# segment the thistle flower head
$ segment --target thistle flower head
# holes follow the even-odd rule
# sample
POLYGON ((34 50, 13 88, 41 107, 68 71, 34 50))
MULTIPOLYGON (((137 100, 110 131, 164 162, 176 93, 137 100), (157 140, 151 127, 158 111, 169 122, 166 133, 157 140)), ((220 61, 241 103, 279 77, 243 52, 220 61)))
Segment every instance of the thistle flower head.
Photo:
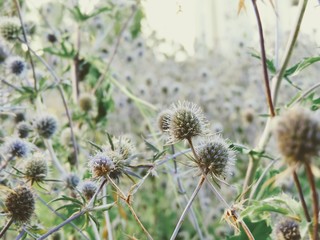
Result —
POLYGON ((19 122, 16 127, 17 129, 17 131, 19 138, 27 138, 29 136, 29 132, 33 129, 32 128, 27 122, 23 121, 21 122, 19 122))
POLYGON ((22 77, 26 74, 27 70, 27 65, 24 59, 18 56, 11 56, 7 58, 5 62, 6 70, 7 74, 9 75, 11 74, 18 77, 22 77))
POLYGON ((44 115, 39 117, 35 120, 34 126, 35 125, 36 130, 40 136, 46 139, 51 138, 54 133, 56 132, 58 124, 57 125, 57 121, 55 117, 51 115, 44 115))
POLYGON ((223 139, 219 137, 214 137, 216 138, 211 138, 200 144, 196 147, 196 151, 198 158, 196 162, 202 171, 207 174, 212 174, 217 177, 225 178, 227 174, 230 167, 234 160, 234 155, 233 151, 229 149, 228 145, 226 143, 223 139))
POLYGON ((169 130, 165 130, 169 133, 169 139, 168 143, 171 144, 183 140, 189 140, 194 137, 208 134, 207 133, 207 123, 201 109, 197 105, 193 103, 187 102, 178 102, 177 104, 173 104, 170 109, 172 112, 171 118, 167 120, 164 128, 166 128, 169 130))
POLYGON ((319 120, 315 118, 314 113, 310 110, 299 107, 295 107, 290 109, 281 116, 276 123, 275 130, 278 142, 278 147, 285 160, 289 164, 301 163, 312 160, 311 158, 318 155, 320 148, 320 127, 319 120))
POLYGON ((31 150, 31 146, 29 143, 18 138, 10 138, 5 144, 5 152, 9 155, 13 157, 17 157, 24 158, 28 156, 31 150))
POLYGON ((111 172, 115 170, 115 165, 112 160, 106 153, 102 152, 98 152, 97 154, 91 157, 90 158, 89 162, 89 166, 91 169, 92 173, 94 177, 103 177, 111 173, 111 172))
POLYGON ((91 181, 84 181, 80 186, 80 190, 84 197, 88 200, 90 200, 94 195, 97 190, 97 186, 96 183, 95 183, 91 181))
POLYGON ((24 186, 19 186, 12 190, 14 191, 9 193, 5 200, 5 205, 13 220, 21 224, 29 222, 35 209, 35 202, 33 194, 30 189, 24 186))
POLYGON ((20 32, 21 28, 18 18, 14 17, 1 17, 0 20, 0 36, 5 40, 9 42, 15 40, 18 36, 20 32))
POLYGON ((133 144, 130 138, 126 136, 120 136, 118 137, 113 137, 112 140, 114 148, 113 152, 115 152, 116 153, 112 153, 112 150, 109 148, 106 149, 106 151, 110 151, 110 154, 113 159, 118 158, 121 160, 126 160, 136 152, 135 146, 133 144))
POLYGON ((82 94, 79 99, 79 105, 82 111, 83 110, 85 112, 90 112, 88 111, 92 110, 94 103, 92 95, 88 94, 84 93, 86 94, 82 94))
POLYGON ((25 166, 25 170, 24 172, 27 179, 31 180, 32 183, 35 182, 43 181, 46 178, 48 171, 47 163, 45 157, 42 153, 35 153, 28 161, 25 166))
POLYGON ((66 186, 69 188, 73 189, 77 187, 80 182, 80 178, 75 174, 73 173, 68 174, 65 178, 66 186))
POLYGON ((290 220, 286 220, 280 223, 279 223, 276 229, 276 234, 277 240, 300 240, 301 238, 300 232, 299 230, 299 226, 296 221, 290 220))

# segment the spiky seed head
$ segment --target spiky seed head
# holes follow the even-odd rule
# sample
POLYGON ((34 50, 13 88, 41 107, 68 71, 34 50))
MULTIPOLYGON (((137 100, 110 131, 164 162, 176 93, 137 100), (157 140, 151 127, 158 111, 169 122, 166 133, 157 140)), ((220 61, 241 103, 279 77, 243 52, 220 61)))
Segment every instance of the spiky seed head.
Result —
POLYGON ((171 107, 172 114, 170 119, 167 123, 168 128, 167 132, 169 133, 169 139, 168 143, 171 144, 183 140, 188 140, 194 137, 208 134, 207 133, 207 123, 201 109, 197 105, 193 103, 187 102, 178 102, 177 104, 173 104, 171 107))
POLYGON ((29 143, 18 138, 10 138, 5 144, 5 152, 9 155, 13 157, 15 157, 24 158, 28 156, 31 150, 30 144, 29 143))
POLYGON ((81 184, 80 189, 80 190, 84 197, 88 200, 90 200, 93 196, 97 190, 97 186, 96 183, 95 183, 91 181, 85 181, 81 184))
MULTIPOLYGON (((136 150, 130 138, 126 136, 120 136, 118 137, 113 137, 112 141, 114 146, 114 151, 118 153, 121 156, 117 156, 123 160, 127 159, 134 154, 136 150)), ((114 153, 113 155, 115 155, 114 153)), ((117 157, 116 155, 115 157, 117 157)))
POLYGON ((79 99, 79 105, 82 111, 83 110, 84 112, 88 112, 93 109, 94 101, 92 95, 85 93, 86 94, 82 94, 79 99))
POLYGON ((18 18, 14 17, 1 17, 0 20, 0 34, 3 39, 9 42, 16 40, 20 32, 21 28, 18 18))
POLYGON ((50 33, 48 34, 47 35, 47 39, 50 43, 54 43, 57 42, 57 38, 55 34, 50 33))
POLYGON ((24 112, 18 112, 16 113, 15 114, 15 118, 14 119, 15 123, 18 123, 26 120, 26 117, 24 112))
POLYGON ((115 165, 112 160, 106 153, 102 152, 98 152, 95 156, 90 157, 89 163, 89 167, 91 168, 92 173, 94 177, 104 177, 109 174, 113 171, 115 170, 115 165))
POLYGON ((278 143, 278 147, 285 160, 288 164, 303 163, 311 160, 311 158, 319 154, 320 146, 320 127, 319 120, 315 116, 314 112, 310 110, 300 107, 295 107, 290 109, 281 116, 278 119, 275 123, 275 134, 277 137, 278 143))
POLYGON ((7 74, 11 74, 18 77, 21 77, 25 75, 27 71, 27 65, 24 59, 18 56, 11 56, 7 58, 5 62, 6 70, 7 74))
POLYGON ((77 187, 80 182, 80 178, 75 174, 73 173, 71 173, 67 175, 65 179, 66 185, 69 188, 73 189, 77 187))
POLYGON ((31 125, 24 121, 19 123, 18 123, 17 127, 17 131, 19 138, 27 138, 29 135, 29 133, 32 129, 31 125))
POLYGON ((25 172, 24 170, 25 176, 25 177, 33 183, 34 182, 39 182, 43 181, 46 177, 48 173, 48 168, 46 160, 44 154, 40 153, 34 153, 33 155, 28 161, 25 166, 25 172))
POLYGON ((276 234, 277 240, 300 240, 301 238, 299 227, 298 223, 292 220, 287 220, 280 222, 276 228, 276 234))
POLYGON ((35 122, 35 128, 39 135, 44 138, 47 139, 51 138, 56 131, 58 126, 58 125, 57 121, 55 117, 51 115, 45 115, 38 117, 35 122))
POLYGON ((165 132, 169 130, 169 124, 167 123, 170 123, 171 119, 172 112, 169 110, 165 110, 161 112, 160 112, 157 118, 158 127, 161 132, 165 132))
POLYGON ((224 140, 220 137, 216 137, 205 140, 202 144, 201 142, 197 148, 196 146, 196 152, 198 156, 198 160, 196 162, 202 171, 207 174, 212 174, 217 177, 220 178, 220 177, 225 178, 229 169, 232 164, 234 160, 234 154, 232 150, 228 146, 224 140))
POLYGON ((9 193, 5 200, 5 205, 7 209, 14 221, 21 224, 29 222, 34 212, 35 208, 35 202, 33 194, 30 189, 24 186, 19 186, 12 190, 14 191, 9 193))

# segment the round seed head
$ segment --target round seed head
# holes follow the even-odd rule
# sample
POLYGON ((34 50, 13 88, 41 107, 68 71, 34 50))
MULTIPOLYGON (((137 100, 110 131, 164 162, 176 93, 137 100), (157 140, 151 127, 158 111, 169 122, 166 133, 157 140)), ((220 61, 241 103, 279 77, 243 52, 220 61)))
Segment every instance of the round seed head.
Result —
POLYGON ((224 140, 219 137, 214 137, 216 138, 209 139, 203 143, 196 147, 196 152, 198 156, 198 160, 196 162, 203 172, 208 174, 212 174, 217 177, 225 178, 230 167, 234 160, 234 155, 232 150, 230 150, 224 140))
POLYGON ((35 122, 35 126, 36 130, 40 136, 46 139, 51 138, 54 133, 56 132, 57 128, 57 122, 56 118, 50 115, 45 115, 37 118, 35 122))
POLYGON ((135 153, 135 147, 132 142, 128 137, 124 136, 119 136, 121 137, 113 137, 112 141, 114 146, 114 151, 118 153, 121 156, 117 156, 120 157, 122 161, 123 160, 127 159, 135 153))
POLYGON ((11 56, 7 58, 5 62, 6 70, 7 74, 9 75, 11 74, 18 77, 21 77, 25 75, 27 71, 27 65, 24 59, 20 57, 16 56, 11 56))
POLYGON ((20 122, 17 126, 17 130, 19 138, 27 138, 29 135, 29 133, 32 129, 30 125, 31 124, 27 124, 29 123, 22 121, 24 122, 20 122))
POLYGON ((24 186, 18 186, 20 187, 16 187, 13 191, 15 192, 10 192, 8 196, 6 197, 5 201, 5 205, 13 220, 21 224, 29 222, 35 209, 35 202, 33 194, 30 189, 24 186))
POLYGON ((30 144, 18 138, 10 138, 5 144, 5 152, 11 156, 16 157, 24 158, 27 157, 31 150, 30 144))
POLYGON ((88 111, 92 110, 94 104, 93 97, 89 94, 82 94, 80 97, 79 101, 79 105, 82 111, 83 110, 85 112, 90 112, 88 111))
POLYGON ((68 174, 66 178, 65 179, 65 180, 67 187, 73 189, 77 187, 80 182, 80 178, 75 174, 71 173, 72 174, 68 174))
POLYGON ((26 162, 25 169, 25 177, 33 182, 40 182, 44 180, 46 178, 48 171, 47 163, 44 155, 40 153, 35 153, 27 163, 26 162))
POLYGON ((167 123, 170 123, 171 119, 172 112, 169 110, 165 110, 159 113, 157 123, 158 121, 158 127, 161 132, 165 132, 169 130, 169 124, 167 123))
POLYGON ((18 112, 16 113, 15 114, 15 118, 14 119, 15 123, 18 123, 26 120, 26 117, 24 112, 18 112))
POLYGON ((275 129, 275 133, 277 137, 278 143, 278 147, 285 160, 288 164, 302 163, 311 160, 311 158, 318 155, 320 148, 320 126, 319 122, 315 117, 313 112, 307 109, 300 107, 297 107, 290 109, 281 116, 276 123, 275 129))
POLYGON ((86 181, 82 183, 80 187, 80 190, 84 197, 88 200, 90 200, 93 196, 97 190, 97 186, 94 182, 90 181, 86 181))
POLYGON ((21 29, 20 23, 18 19, 14 17, 1 17, 0 20, 0 34, 3 39, 9 42, 14 40, 17 39, 21 29))
POLYGON ((277 240, 300 240, 301 238, 300 232, 299 230, 299 226, 296 221, 290 220, 286 220, 277 225, 276 234, 277 240))
POLYGON ((188 102, 178 102, 178 104, 173 104, 171 107, 172 113, 171 117, 167 123, 169 136, 169 144, 171 144, 183 140, 187 140, 197 136, 203 135, 207 135, 207 124, 205 119, 200 108, 196 105, 192 103, 188 102))
POLYGON ((103 152, 98 152, 95 156, 91 157, 89 162, 89 166, 91 169, 92 173, 94 177, 103 177, 109 174, 114 171, 115 171, 115 165, 110 157, 103 152))

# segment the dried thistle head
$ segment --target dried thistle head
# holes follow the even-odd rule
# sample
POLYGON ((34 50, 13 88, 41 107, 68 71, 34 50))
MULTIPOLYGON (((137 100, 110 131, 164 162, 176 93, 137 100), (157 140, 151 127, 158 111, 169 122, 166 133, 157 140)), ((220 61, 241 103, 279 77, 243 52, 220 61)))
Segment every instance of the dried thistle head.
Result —
POLYGON ((79 105, 82 111, 83 110, 84 112, 88 112, 93 109, 94 101, 93 96, 87 93, 85 93, 81 95, 79 99, 79 105))
POLYGON ((39 117, 36 119, 34 124, 35 126, 35 128, 39 135, 44 138, 47 139, 51 138, 56 131, 58 126, 58 123, 56 117, 46 114, 48 115, 43 115, 39 117))
POLYGON ((106 177, 108 174, 111 178, 118 179, 122 172, 122 166, 116 162, 115 164, 114 160, 114 156, 111 156, 105 152, 98 152, 97 154, 91 157, 90 156, 89 167, 91 168, 92 174, 95 177, 106 177))
POLYGON ((300 240, 301 238, 299 227, 298 223, 292 220, 286 220, 279 223, 276 228, 276 234, 277 240, 300 240))
POLYGON ((227 174, 230 167, 234 160, 234 154, 232 150, 228 146, 224 140, 220 137, 213 137, 215 138, 210 138, 205 141, 201 143, 196 147, 196 151, 198 158, 196 161, 197 164, 200 168, 203 173, 210 174, 216 177, 221 178, 219 177, 225 178, 227 174))
POLYGON ((27 71, 27 65, 24 59, 18 56, 9 56, 5 61, 6 72, 8 75, 12 75, 18 77, 24 77, 27 71))
POLYGON ((29 133, 32 129, 31 125, 28 123, 24 121, 20 122, 19 122, 16 127, 19 138, 27 138, 29 135, 29 133))
POLYGON ((311 158, 318 155, 320 148, 320 127, 319 120, 315 118, 314 113, 310 110, 300 107, 295 107, 290 109, 283 114, 279 118, 276 122, 275 128, 275 132, 278 142, 278 147, 285 160, 288 164, 303 163, 311 160, 311 158))
POLYGON ((5 150, 4 152, 13 157, 15 157, 24 158, 28 156, 31 150, 31 146, 30 143, 27 142, 18 138, 9 138, 5 144, 5 150))
POLYGON ((43 181, 46 177, 48 173, 48 168, 46 160, 44 154, 40 153, 35 153, 31 158, 26 164, 24 173, 26 178, 32 182, 39 182, 43 181))
POLYGON ((1 17, 0 20, 0 36, 5 40, 9 42, 16 40, 21 30, 19 19, 15 17, 1 17))
POLYGON ((168 119, 165 125, 166 130, 169 134, 169 139, 168 143, 171 144, 184 140, 189 140, 194 137, 208 134, 207 133, 207 122, 201 110, 196 104, 188 102, 179 102, 176 104, 171 105, 170 110, 172 111, 171 118, 168 119))
POLYGON ((95 183, 91 181, 84 181, 80 186, 80 190, 84 197, 88 200, 90 200, 94 195, 97 190, 97 186, 96 183, 95 183))
POLYGON ((5 205, 7 210, 10 214, 14 221, 21 224, 29 222, 34 212, 35 208, 35 202, 33 194, 30 189, 24 186, 19 186, 12 190, 14 191, 9 193, 5 200, 5 205))
MULTIPOLYGON (((117 154, 110 154, 113 155, 113 158, 120 158, 121 160, 125 160, 127 159, 136 153, 136 149, 132 142, 132 141, 129 137, 125 136, 121 136, 117 137, 113 137, 112 140, 114 148, 114 152, 119 153, 117 154)), ((110 148, 109 150, 111 150, 110 148)))

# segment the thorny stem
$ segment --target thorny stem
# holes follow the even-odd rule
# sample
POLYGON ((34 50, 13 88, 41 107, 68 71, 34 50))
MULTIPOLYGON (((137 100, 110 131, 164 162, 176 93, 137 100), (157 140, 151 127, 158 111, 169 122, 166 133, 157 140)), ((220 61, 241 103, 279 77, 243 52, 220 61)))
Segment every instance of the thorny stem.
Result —
POLYGON ((311 190, 313 206, 313 240, 319 240, 319 235, 318 231, 319 227, 319 205, 317 191, 314 176, 309 162, 305 162, 305 167, 307 175, 311 190))
POLYGON ((2 237, 6 232, 9 228, 13 222, 14 221, 12 216, 10 219, 3 228, 0 233, 0 238, 2 238, 2 237))
POLYGON ((189 210, 195 198, 202 186, 206 178, 206 175, 202 174, 200 179, 196 187, 187 204, 174 230, 174 231, 171 236, 170 240, 174 240, 176 237, 185 218, 185 217, 189 210))
MULTIPOLYGON (((293 30, 290 36, 283 59, 280 69, 277 75, 273 77, 272 82, 272 96, 273 104, 276 105, 278 95, 281 81, 286 68, 289 61, 295 44, 297 39, 300 27, 305 10, 308 0, 300 0, 299 8, 299 12, 296 23, 293 28, 293 30)), ((254 158, 250 157, 245 179, 243 186, 243 190, 242 200, 246 199, 249 193, 248 189, 254 179, 254 175, 258 166, 260 161, 260 157, 254 158)), ((267 122, 264 129, 259 141, 257 149, 263 152, 268 142, 270 137, 272 117, 268 117, 267 122)))
POLYGON ((24 228, 20 231, 20 232, 18 236, 17 236, 15 240, 19 240, 23 237, 26 232, 24 228))
POLYGON ((30 52, 30 47, 27 38, 26 30, 25 29, 24 22, 22 17, 20 5, 19 0, 14 0, 15 5, 18 12, 20 22, 22 30, 22 32, 25 44, 26 44, 28 49, 27 51, 29 59, 30 57, 30 62, 32 70, 34 81, 34 89, 37 93, 37 80, 36 76, 34 63, 30 52))
POLYGON ((293 169, 292 175, 293 173, 293 178, 298 191, 299 196, 304 212, 307 222, 311 222, 311 218, 309 213, 308 210, 305 200, 301 185, 297 174, 295 169, 294 171, 293 169))
POLYGON ((145 233, 149 240, 151 240, 153 239, 149 232, 147 230, 144 226, 135 212, 130 202, 126 196, 122 191, 115 183, 110 177, 111 176, 107 176, 107 178, 120 194, 120 198, 124 200, 132 214, 137 222, 141 228, 145 233))
POLYGON ((275 113, 271 95, 271 91, 270 89, 268 71, 266 61, 267 61, 266 56, 264 40, 263 29, 259 12, 256 2, 256 0, 252 0, 252 2, 257 20, 258 27, 259 31, 260 41, 261 55, 261 59, 263 68, 264 84, 265 82, 266 94, 270 112, 272 117, 276 116, 275 115, 275 113))
POLYGON ((129 23, 133 17, 137 10, 137 7, 135 7, 132 12, 131 14, 126 21, 123 26, 119 34, 117 39, 116 44, 111 57, 107 65, 106 69, 103 74, 99 78, 97 83, 92 91, 92 94, 96 94, 95 93, 102 83, 106 76, 106 75, 108 72, 115 56, 118 50, 122 36, 129 23))

